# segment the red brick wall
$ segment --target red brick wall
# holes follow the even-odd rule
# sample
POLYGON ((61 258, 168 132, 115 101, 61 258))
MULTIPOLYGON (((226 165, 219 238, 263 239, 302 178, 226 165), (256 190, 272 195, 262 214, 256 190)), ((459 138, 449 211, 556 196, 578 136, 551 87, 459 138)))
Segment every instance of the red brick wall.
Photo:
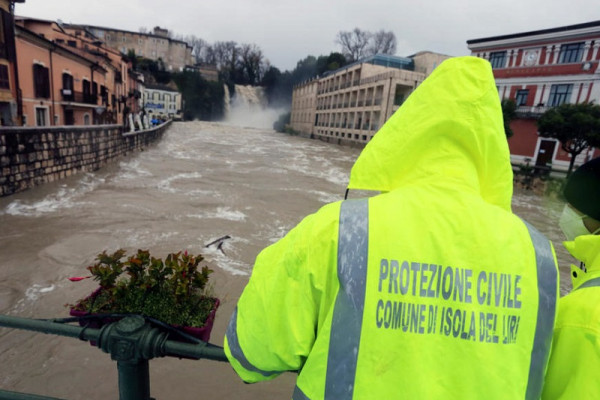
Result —
POLYGON ((518 119, 511 122, 511 128, 514 134, 508 141, 510 152, 511 154, 529 157, 534 157, 534 154, 538 139, 536 120, 530 119, 518 119))

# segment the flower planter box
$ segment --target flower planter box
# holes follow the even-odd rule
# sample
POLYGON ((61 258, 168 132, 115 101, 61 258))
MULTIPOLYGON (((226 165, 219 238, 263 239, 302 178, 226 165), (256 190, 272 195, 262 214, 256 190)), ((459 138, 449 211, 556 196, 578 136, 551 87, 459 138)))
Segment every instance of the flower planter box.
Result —
MULTIPOLYGON (((200 327, 194 327, 171 325, 172 327, 180 330, 195 338, 205 342, 209 342, 212 329, 217 309, 220 304, 219 298, 214 298, 215 303, 206 320, 204 326, 200 327)), ((83 319, 79 320, 79 326, 87 326, 94 329, 99 329, 104 325, 120 320, 122 318, 116 317, 106 317, 100 318, 83 319)), ((71 307, 69 313, 72 317, 80 318, 89 316, 100 315, 98 314, 91 314, 88 312, 75 309, 75 307, 71 307)), ((98 288, 91 294, 87 298, 87 299, 96 297, 100 292, 102 288, 98 288)), ((191 342, 182 337, 174 338, 171 340, 176 340, 184 342, 191 342)), ((95 342, 91 342, 91 345, 95 346, 95 342)))
MULTIPOLYGON (((199 269, 198 265, 204 258, 200 255, 194 256, 186 252, 170 253, 165 260, 151 256, 148 250, 138 250, 136 254, 125 259, 125 250, 119 249, 112 254, 102 253, 96 257, 97 262, 87 268, 91 273, 90 277, 99 282, 100 287, 93 292, 70 307, 70 315, 79 318, 80 325, 98 329, 104 325, 120 319, 119 314, 138 314, 155 320, 158 327, 173 334, 170 339, 184 342, 193 343, 192 337, 205 342, 209 341, 219 301, 205 289, 211 271, 206 265, 199 269)), ((70 281, 80 281, 89 277, 71 277, 70 281)))

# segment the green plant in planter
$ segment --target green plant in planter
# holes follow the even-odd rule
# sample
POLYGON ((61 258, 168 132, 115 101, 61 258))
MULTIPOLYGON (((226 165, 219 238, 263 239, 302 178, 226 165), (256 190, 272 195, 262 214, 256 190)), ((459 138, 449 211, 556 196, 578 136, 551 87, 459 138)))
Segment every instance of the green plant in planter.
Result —
POLYGON ((201 255, 194 256, 185 252, 171 253, 164 260, 151 256, 148 250, 138 250, 136 254, 125 259, 125 250, 120 249, 112 254, 102 253, 96 257, 97 263, 88 267, 94 280, 98 281, 100 288, 92 295, 80 300, 74 305, 69 305, 73 310, 85 312, 90 314, 135 313, 154 318, 170 325, 196 327, 202 327, 212 311, 214 310, 217 299, 210 295, 211 290, 208 284, 209 276, 213 271, 206 266, 198 267, 203 258, 201 255))

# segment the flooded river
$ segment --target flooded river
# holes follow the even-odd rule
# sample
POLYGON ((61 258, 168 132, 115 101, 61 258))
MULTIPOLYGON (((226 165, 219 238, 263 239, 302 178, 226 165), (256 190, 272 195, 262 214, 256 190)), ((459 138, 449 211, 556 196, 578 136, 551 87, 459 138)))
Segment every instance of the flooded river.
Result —
MULTIPOLYGON (((0 314, 39 318, 66 317, 69 311, 64 305, 83 297, 97 286, 93 281, 70 282, 67 277, 83 275, 98 253, 124 248, 130 253, 141 247, 160 257, 182 250, 203 254, 214 272, 211 277, 216 295, 222 299, 210 342, 220 345, 231 313, 251 271, 254 258, 260 250, 281 237, 304 217, 326 203, 342 199, 352 165, 360 150, 263 130, 211 123, 173 123, 160 143, 99 171, 79 175, 0 200, 0 314), (224 235, 232 237, 224 243, 223 251, 204 245, 224 235)), ((73 339, 0 328, 0 388, 71 399, 117 399, 118 395, 116 363, 98 349, 73 339)), ((152 397, 159 399, 238 399, 291 398, 295 377, 288 373, 274 381, 252 385, 242 384, 227 363, 194 360, 153 359, 150 363, 152 397)), ((513 201, 513 211, 533 224, 554 242, 561 267, 561 292, 566 293, 570 287, 568 268, 573 261, 560 244, 562 237, 557 222, 563 205, 556 200, 545 199, 528 192, 516 192, 513 201)))

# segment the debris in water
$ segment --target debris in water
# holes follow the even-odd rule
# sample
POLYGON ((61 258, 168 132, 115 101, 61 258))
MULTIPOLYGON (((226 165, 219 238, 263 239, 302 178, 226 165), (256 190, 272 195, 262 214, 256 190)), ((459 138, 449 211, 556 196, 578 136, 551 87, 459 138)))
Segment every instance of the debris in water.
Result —
POLYGON ((212 245, 216 245, 217 249, 221 251, 224 255, 225 253, 222 247, 225 240, 232 238, 228 235, 226 235, 224 236, 219 238, 204 246, 207 247, 208 247, 212 245))

